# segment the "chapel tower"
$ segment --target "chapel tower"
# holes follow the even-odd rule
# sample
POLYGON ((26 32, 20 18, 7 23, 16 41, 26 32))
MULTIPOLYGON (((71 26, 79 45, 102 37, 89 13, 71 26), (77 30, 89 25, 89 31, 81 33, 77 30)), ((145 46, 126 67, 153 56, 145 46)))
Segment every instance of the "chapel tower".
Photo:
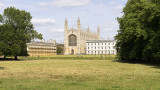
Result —
POLYGON ((100 30, 99 26, 97 29, 97 33, 94 33, 90 31, 89 26, 88 27, 86 30, 83 30, 81 27, 81 25, 79 17, 78 16, 77 23, 77 27, 75 28, 69 28, 68 25, 68 21, 69 20, 65 19, 64 30, 64 54, 85 54, 86 52, 86 41, 89 40, 99 40, 100 34, 100 30))

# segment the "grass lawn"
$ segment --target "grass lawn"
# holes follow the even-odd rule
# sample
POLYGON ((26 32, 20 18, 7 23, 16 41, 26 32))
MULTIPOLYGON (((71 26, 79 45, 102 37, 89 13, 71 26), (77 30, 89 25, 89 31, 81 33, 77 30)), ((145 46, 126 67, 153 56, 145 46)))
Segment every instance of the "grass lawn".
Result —
POLYGON ((77 57, 77 58, 71 59, 70 61, 68 57, 67 60, 61 58, 65 58, 65 56, 56 56, 56 58, 54 57, 42 57, 37 60, 14 61, 0 61, 0 90, 97 90, 118 89, 124 90, 128 89, 149 90, 159 90, 160 88, 160 67, 156 66, 151 66, 147 65, 137 64, 122 63, 110 60, 114 58, 108 57, 109 60, 97 59, 99 60, 94 60, 86 59, 90 56, 82 56, 87 58, 83 60, 81 56, 79 60, 78 60, 78 56, 66 56, 69 57, 77 57))
POLYGON ((55 60, 114 60, 115 59, 115 55, 56 55, 54 56, 50 56, 36 57, 20 57, 20 59, 27 60, 37 60, 35 59, 42 60, 49 60, 49 59, 53 60, 57 59, 55 60))

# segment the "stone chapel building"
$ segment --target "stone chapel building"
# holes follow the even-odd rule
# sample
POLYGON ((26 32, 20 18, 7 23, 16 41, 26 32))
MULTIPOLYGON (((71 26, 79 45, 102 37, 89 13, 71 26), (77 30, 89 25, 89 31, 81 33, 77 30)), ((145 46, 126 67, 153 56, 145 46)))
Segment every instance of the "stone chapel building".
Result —
POLYGON ((77 28, 70 28, 68 27, 68 23, 67 19, 65 20, 64 31, 64 54, 73 54, 71 55, 78 54, 86 54, 86 41, 89 40, 100 40, 100 29, 98 25, 97 32, 98 33, 92 33, 89 28, 89 26, 87 30, 82 30, 80 22, 80 20, 78 17, 77 24, 77 28))

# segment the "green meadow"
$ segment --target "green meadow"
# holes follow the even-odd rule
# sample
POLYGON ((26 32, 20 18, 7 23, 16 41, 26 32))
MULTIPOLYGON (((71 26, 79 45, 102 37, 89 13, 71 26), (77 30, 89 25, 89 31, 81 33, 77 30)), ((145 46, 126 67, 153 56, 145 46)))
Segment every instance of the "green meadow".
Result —
POLYGON ((51 60, 49 59, 54 60, 115 60, 116 58, 116 56, 114 55, 56 55, 54 56, 46 56, 40 57, 42 56, 38 57, 19 57, 19 59, 24 60, 51 60))
POLYGON ((129 63, 122 63, 115 60, 115 56, 113 55, 106 55, 108 56, 102 55, 96 55, 98 56, 92 55, 79 55, 81 56, 73 55, 64 56, 56 55, 58 56, 48 57, 21 57, 19 58, 23 60, 15 61, 0 61, 0 90, 108 90, 112 89, 123 90, 129 89, 134 90, 159 90, 160 88, 160 66, 147 65, 143 64, 129 63))

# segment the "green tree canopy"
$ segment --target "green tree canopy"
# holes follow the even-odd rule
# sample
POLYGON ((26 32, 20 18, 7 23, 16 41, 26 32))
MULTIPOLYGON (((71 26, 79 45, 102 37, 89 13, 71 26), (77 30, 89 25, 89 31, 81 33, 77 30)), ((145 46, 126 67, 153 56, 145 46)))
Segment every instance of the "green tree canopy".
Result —
POLYGON ((0 15, 0 46, 0 50, 5 56, 10 55, 15 56, 16 60, 17 58, 17 56, 27 55, 27 47, 26 43, 30 42, 33 39, 42 39, 42 34, 37 34, 39 33, 35 31, 34 28, 33 24, 31 22, 32 17, 30 13, 23 10, 16 9, 15 7, 9 7, 5 9, 2 15, 0 15))
POLYGON ((59 45, 57 45, 57 53, 58 55, 63 54, 63 53, 64 49, 63 51, 64 47, 65 46, 59 45))
POLYGON ((154 2, 157 0, 128 0, 127 4, 126 5, 123 9, 123 11, 124 15, 120 18, 118 18, 119 25, 120 29, 119 28, 118 33, 115 37, 117 41, 117 46, 116 44, 119 59, 126 60, 156 60, 160 59, 160 12, 158 4, 160 2, 154 2))

